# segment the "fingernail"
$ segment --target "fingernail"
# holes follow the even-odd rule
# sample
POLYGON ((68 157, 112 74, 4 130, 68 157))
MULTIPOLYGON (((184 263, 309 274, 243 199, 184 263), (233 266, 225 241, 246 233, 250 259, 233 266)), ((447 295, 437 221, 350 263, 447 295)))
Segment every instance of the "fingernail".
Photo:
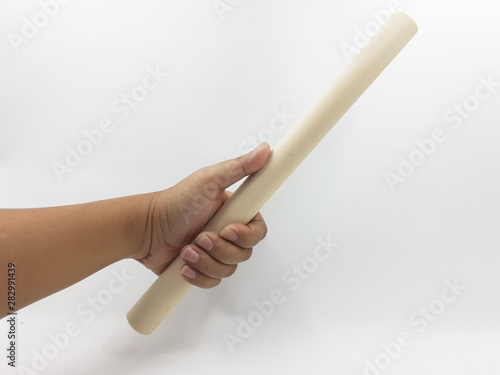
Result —
POLYGON ((213 246, 213 243, 206 235, 202 234, 204 235, 199 236, 195 241, 196 244, 205 250, 211 250, 213 246))
POLYGON ((190 267, 186 265, 181 269, 181 273, 185 276, 191 279, 194 279, 196 275, 195 271, 190 267))
POLYGON ((198 262, 199 258, 199 254, 194 250, 190 247, 187 248, 187 249, 183 251, 181 255, 184 260, 193 264, 198 262))
POLYGON ((237 239, 237 235, 233 230, 228 227, 226 227, 220 232, 220 236, 230 241, 234 241, 237 239))
POLYGON ((261 144, 254 149, 251 153, 252 154, 258 153, 258 151, 259 151, 267 145, 267 142, 262 142, 261 144))

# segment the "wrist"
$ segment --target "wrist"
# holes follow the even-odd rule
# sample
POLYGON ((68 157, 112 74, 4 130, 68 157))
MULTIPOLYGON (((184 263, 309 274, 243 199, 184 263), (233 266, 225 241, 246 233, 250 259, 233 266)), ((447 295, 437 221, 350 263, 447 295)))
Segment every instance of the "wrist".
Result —
POLYGON ((131 207, 131 211, 126 222, 125 229, 124 229, 127 240, 127 243, 131 246, 126 246, 127 250, 124 254, 124 258, 141 259, 147 256, 151 247, 153 224, 153 217, 155 210, 156 203, 158 199, 158 192, 142 194, 128 197, 130 199, 131 207))

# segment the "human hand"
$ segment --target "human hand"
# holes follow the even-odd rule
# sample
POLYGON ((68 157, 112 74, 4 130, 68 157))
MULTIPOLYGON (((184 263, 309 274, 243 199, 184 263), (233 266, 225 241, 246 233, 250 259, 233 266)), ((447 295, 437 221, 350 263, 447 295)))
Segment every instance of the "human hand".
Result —
POLYGON ((255 216, 249 224, 235 223, 227 225, 220 233, 208 232, 200 232, 231 194, 225 189, 244 177, 257 171, 265 164, 270 154, 270 146, 265 142, 253 151, 240 157, 200 169, 169 189, 151 195, 145 234, 148 238, 143 241, 144 245, 140 252, 134 258, 159 275, 163 272, 179 253, 186 263, 181 269, 182 278, 191 284, 203 288, 210 288, 219 284, 222 278, 230 276, 235 272, 238 263, 245 261, 251 256, 253 247, 264 238, 267 232, 267 227, 260 213, 255 216))

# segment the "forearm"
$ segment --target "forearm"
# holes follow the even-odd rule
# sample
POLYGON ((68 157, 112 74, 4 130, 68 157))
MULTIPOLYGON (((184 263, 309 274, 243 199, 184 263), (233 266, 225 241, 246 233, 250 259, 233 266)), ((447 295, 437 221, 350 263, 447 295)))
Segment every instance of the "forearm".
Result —
POLYGON ((0 284, 0 318, 7 314, 7 263, 12 262, 16 267, 16 308, 19 309, 69 286, 113 263, 122 259, 134 257, 147 242, 148 209, 152 194, 139 195, 68 206, 31 209, 0 210, 0 284))

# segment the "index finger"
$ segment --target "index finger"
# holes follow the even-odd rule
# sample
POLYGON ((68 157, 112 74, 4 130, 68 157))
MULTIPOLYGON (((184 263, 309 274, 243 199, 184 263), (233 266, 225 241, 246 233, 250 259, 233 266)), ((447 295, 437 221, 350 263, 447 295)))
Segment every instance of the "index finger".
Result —
POLYGON ((242 248, 251 248, 264 239, 267 234, 267 226, 260 212, 246 225, 241 223, 233 223, 226 226, 220 231, 219 235, 223 238, 242 248))

